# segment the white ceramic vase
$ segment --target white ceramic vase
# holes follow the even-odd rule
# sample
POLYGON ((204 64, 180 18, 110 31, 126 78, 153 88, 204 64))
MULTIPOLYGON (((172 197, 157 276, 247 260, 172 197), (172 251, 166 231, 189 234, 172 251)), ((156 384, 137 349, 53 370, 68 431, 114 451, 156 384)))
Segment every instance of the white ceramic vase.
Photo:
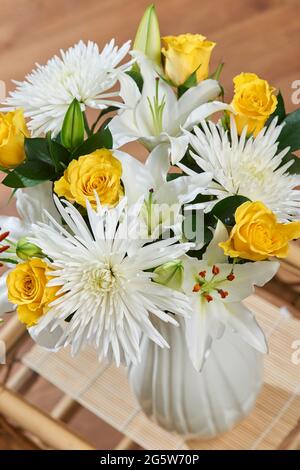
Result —
POLYGON ((129 370, 129 381, 139 403, 145 414, 167 430, 174 431, 187 437, 211 438, 227 431, 249 414, 255 403, 263 382, 262 375, 263 370, 262 355, 247 344, 236 334, 227 329, 221 339, 215 341, 211 352, 201 372, 197 372, 193 367, 187 352, 183 320, 179 319, 180 327, 176 327, 160 322, 160 331, 170 345, 170 349, 162 349, 144 337, 142 341, 142 361, 137 365, 131 366, 129 370))

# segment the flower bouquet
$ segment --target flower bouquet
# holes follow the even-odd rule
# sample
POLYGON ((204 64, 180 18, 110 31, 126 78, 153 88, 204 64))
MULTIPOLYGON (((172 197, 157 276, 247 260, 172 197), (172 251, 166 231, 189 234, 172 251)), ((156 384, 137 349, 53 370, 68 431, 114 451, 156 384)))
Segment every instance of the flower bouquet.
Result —
POLYGON ((266 339, 254 316, 243 303, 256 286, 262 286, 274 276, 279 266, 277 259, 287 257, 289 240, 300 237, 300 176, 300 162, 292 152, 300 149, 300 112, 286 114, 282 95, 255 73, 242 73, 234 78, 234 97, 226 103, 220 80, 223 64, 209 72, 210 56, 216 44, 197 34, 161 37, 154 7, 150 5, 141 20, 134 43, 128 42, 119 48, 113 40, 100 51, 94 42, 79 43, 35 69, 3 102, 0 118, 0 166, 5 175, 2 184, 12 189, 19 217, 0 217, 0 261, 8 268, 0 279, 0 314, 15 311, 35 342, 53 351, 69 346, 73 356, 88 344, 95 349, 99 358, 128 366, 130 382, 145 412, 167 429, 207 437, 228 429, 251 410, 261 385, 261 353, 267 353, 266 339), (136 140, 150 152, 144 164, 120 148, 136 140))

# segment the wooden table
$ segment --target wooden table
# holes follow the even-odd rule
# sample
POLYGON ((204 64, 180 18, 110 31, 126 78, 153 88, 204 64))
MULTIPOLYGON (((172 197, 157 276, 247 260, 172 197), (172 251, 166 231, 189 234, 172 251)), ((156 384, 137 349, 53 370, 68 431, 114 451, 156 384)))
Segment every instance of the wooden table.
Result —
POLYGON ((24 357, 24 363, 75 400, 145 449, 271 449, 286 448, 294 444, 299 429, 300 409, 300 364, 293 363, 292 358, 293 350, 292 346, 295 341, 300 339, 300 322, 257 296, 247 299, 247 305, 254 311, 269 340, 270 352, 265 358, 265 370, 264 387, 258 399, 256 407, 250 416, 232 430, 219 438, 206 441, 195 440, 187 442, 180 436, 165 431, 144 416, 130 390, 127 380, 125 369, 105 366, 98 363, 94 350, 88 349, 75 358, 71 357, 67 349, 56 354, 47 352, 36 346, 24 357))
MULTIPOLYGON (((162 35, 189 32, 198 32, 217 42, 212 61, 212 69, 222 60, 226 63, 221 79, 227 92, 226 96, 230 101, 233 76, 243 71, 255 72, 268 80, 283 92, 289 112, 297 107, 291 102, 292 82, 300 78, 299 52, 300 48, 299 0, 204 0, 196 2, 192 0, 158 0, 156 4, 161 24, 162 35)), ((44 63, 61 48, 69 47, 80 39, 97 41, 101 46, 113 36, 119 44, 134 36, 139 19, 150 0, 14 0, 1 0, 0 39, 0 80, 4 81, 8 90, 12 89, 11 79, 21 80, 34 66, 35 62, 44 63)), ((266 360, 266 386, 248 429, 241 425, 239 446, 253 445, 265 447, 287 446, 297 432, 296 424, 300 411, 298 396, 294 397, 285 412, 284 406, 293 395, 300 374, 300 370, 289 362, 292 338, 300 337, 299 324, 294 320, 282 320, 277 311, 265 304, 260 315, 262 323, 271 331, 272 324, 278 320, 288 330, 277 329, 271 336, 271 354, 266 360), (268 435, 258 444, 253 436, 257 428, 260 433, 263 422, 273 423, 268 435), (270 434, 273 442, 268 441, 270 434), (288 378, 280 382, 287 374, 288 378), (273 422, 276 416, 279 421, 273 422), (283 415, 277 415, 282 410, 283 415)), ((137 414, 125 431, 147 447, 156 446, 155 428, 137 414)), ((59 380, 54 371, 66 373, 67 352, 61 356, 46 357, 48 370, 53 370, 53 380, 59 380)), ((110 375, 126 384, 124 372, 108 369, 95 383, 99 381, 106 391, 104 380, 108 377, 108 390, 112 383, 110 375)), ((0 186, 0 213, 14 213, 14 205, 6 206, 8 190, 0 186)), ((97 393, 98 398, 90 397, 89 407, 100 410, 109 422, 109 402, 105 411, 99 402, 101 395, 97 393)), ((38 361, 45 357, 42 352, 36 349, 25 359, 37 367, 42 367, 38 361)), ((161 445, 186 445, 181 441, 168 435, 161 445)), ((112 424, 126 423, 126 416, 121 414, 112 424)), ((71 379, 65 381, 65 387, 74 392, 71 379)), ((140 149, 134 147, 134 155, 143 159, 140 149)), ((75 370, 76 377, 76 365, 72 363, 66 378, 75 370)), ((228 448, 233 445, 229 437, 225 437, 228 448)), ((223 438, 213 445, 224 446, 223 438)), ((239 435, 240 427, 229 436, 239 435)), ((80 369, 77 376, 82 379, 80 369)), ((258 299, 257 306, 262 305, 258 299)), ((213 446, 212 441, 206 445, 213 446)))

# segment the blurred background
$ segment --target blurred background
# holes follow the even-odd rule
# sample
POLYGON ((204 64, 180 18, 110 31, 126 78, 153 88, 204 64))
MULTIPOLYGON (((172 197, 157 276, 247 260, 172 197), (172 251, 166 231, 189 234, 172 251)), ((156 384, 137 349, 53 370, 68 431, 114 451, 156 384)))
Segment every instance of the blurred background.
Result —
MULTIPOLYGON (((295 80, 300 80, 300 25, 299 21, 300 7, 300 0, 193 0, 160 0, 155 2, 160 22, 162 35, 173 35, 189 32, 202 34, 218 44, 213 53, 211 65, 212 70, 221 62, 226 62, 221 79, 225 92, 225 99, 230 102, 232 94, 232 78, 241 72, 254 72, 266 79, 283 94, 288 112, 298 107, 292 102, 293 84, 295 80)), ((36 62, 43 64, 61 49, 67 48, 81 39, 96 41, 101 49, 113 36, 119 45, 135 36, 137 25, 150 0, 13 0, 1 0, 0 35, 0 80, 4 81, 8 91, 14 88, 11 79, 20 80, 34 67, 36 62)), ((299 252, 295 251, 296 268, 283 265, 278 277, 259 293, 275 304, 287 307, 295 315, 300 317, 300 305, 299 294, 300 279, 298 273, 300 266, 299 252)), ((117 433, 82 408, 72 419, 72 426, 88 437, 98 448, 109 449, 121 438, 117 433)), ((60 392, 40 378, 35 384, 24 391, 28 399, 47 410, 58 400, 60 392)), ((7 429, 0 420, 0 448, 21 448, 17 437, 7 429)), ((0 186, 0 214, 14 214, 14 203, 7 204, 9 192, 0 186)))

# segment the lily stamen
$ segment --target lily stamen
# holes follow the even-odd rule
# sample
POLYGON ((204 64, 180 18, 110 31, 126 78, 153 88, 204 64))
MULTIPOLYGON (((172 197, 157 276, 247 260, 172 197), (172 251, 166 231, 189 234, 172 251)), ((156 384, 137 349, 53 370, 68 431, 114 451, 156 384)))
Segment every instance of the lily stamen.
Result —
POLYGON ((4 241, 9 235, 10 233, 11 232, 7 231, 1 234, 0 235, 0 242, 4 241))
POLYGON ((222 299, 224 299, 229 295, 228 291, 225 291, 221 289, 219 289, 218 292, 220 295, 222 299))
POLYGON ((147 98, 147 99, 150 109, 152 117, 154 130, 154 134, 157 136, 161 134, 163 127, 163 114, 166 103, 166 98, 164 95, 160 102, 159 97, 159 77, 157 77, 156 80, 155 95, 152 100, 148 97, 147 98))
POLYGON ((212 274, 215 276, 219 274, 220 272, 220 268, 218 266, 214 265, 213 264, 212 270, 212 274))

